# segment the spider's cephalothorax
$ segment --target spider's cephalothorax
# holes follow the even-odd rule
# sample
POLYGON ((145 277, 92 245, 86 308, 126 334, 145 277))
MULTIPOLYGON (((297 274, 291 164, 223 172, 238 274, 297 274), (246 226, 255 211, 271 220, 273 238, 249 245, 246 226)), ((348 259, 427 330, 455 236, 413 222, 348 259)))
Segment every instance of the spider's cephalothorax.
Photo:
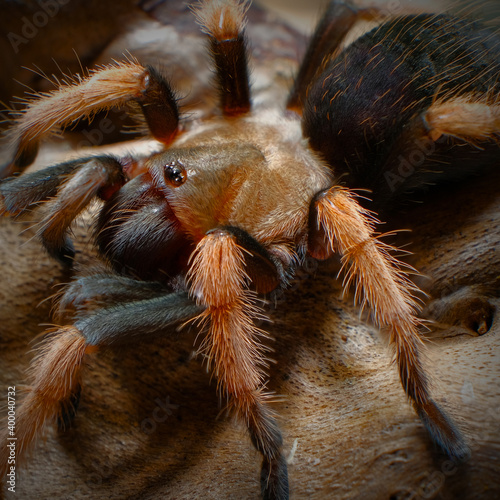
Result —
MULTIPOLYGON (((299 109, 299 114, 251 109, 244 28, 245 2, 216 0, 202 2, 195 13, 208 36, 218 83, 222 113, 180 131, 178 106, 169 85, 156 70, 133 61, 113 64, 32 101, 16 119, 10 133, 15 148, 14 159, 3 167, 4 176, 25 169, 35 158, 39 139, 50 131, 113 106, 133 101, 139 105, 153 137, 165 145, 162 151, 147 157, 121 159, 110 155, 81 158, 6 180, 0 184, 0 213, 15 216, 44 201, 39 234, 47 252, 69 266, 74 255, 67 233, 72 221, 96 197, 104 201, 97 220, 95 240, 101 255, 111 266, 109 273, 89 273, 68 285, 59 302, 60 317, 71 315, 69 323, 51 332, 34 361, 30 389, 17 413, 18 460, 48 420, 61 415, 68 417, 80 389, 80 371, 86 357, 97 350, 169 332, 172 326, 194 320, 204 328, 201 349, 237 416, 247 425, 254 446, 263 456, 261 483, 264 498, 288 498, 288 481, 281 434, 265 388, 268 353, 262 338, 267 334, 254 323, 264 315, 258 304, 259 295, 286 285, 295 268, 307 255, 326 260, 337 249, 343 256, 347 286, 354 281, 362 303, 370 305, 377 324, 388 328, 403 388, 433 438, 453 458, 467 452, 462 437, 431 397, 421 363, 418 308, 411 294, 416 291, 386 247, 374 237, 375 219, 359 205, 351 191, 334 183, 334 171, 352 166, 355 158, 365 170, 372 161, 381 172, 392 172, 395 146, 404 151, 411 132, 415 140, 454 137, 456 141, 488 142, 500 131, 494 80, 484 68, 475 68, 476 85, 464 86, 462 75, 454 81, 448 73, 460 74, 460 61, 481 49, 497 64, 487 43, 481 48, 471 40, 487 38, 481 28, 468 34, 468 43, 456 43, 440 67, 433 64, 428 88, 421 90, 424 81, 399 69, 414 58, 408 46, 452 25, 459 29, 459 23, 442 17, 403 17, 365 36, 340 55, 337 49, 347 29, 358 19, 374 13, 332 2, 312 41, 289 99, 289 109, 299 109), (385 94, 376 86, 366 87, 362 76, 352 72, 370 66, 379 57, 385 76, 399 86, 385 94), (399 107, 408 127, 392 123, 391 112, 399 107), (396 30, 410 32, 395 46, 396 30), (375 110, 384 126, 369 121, 375 110), (435 83, 446 77, 447 87, 435 83), (389 105, 382 100, 391 94, 389 105)), ((2 476, 7 469, 7 457, 3 440, 0 461, 2 476)))

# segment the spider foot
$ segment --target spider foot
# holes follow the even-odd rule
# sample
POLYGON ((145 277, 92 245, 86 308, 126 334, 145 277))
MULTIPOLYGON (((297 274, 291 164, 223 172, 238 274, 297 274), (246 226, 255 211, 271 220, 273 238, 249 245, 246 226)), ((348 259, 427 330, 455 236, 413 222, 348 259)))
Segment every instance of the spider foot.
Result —
POLYGON ((80 400, 81 394, 81 386, 82 385, 78 384, 74 391, 67 400, 61 403, 61 412, 57 419, 57 423, 59 431, 64 431, 72 427, 73 421, 76 415, 78 408, 80 400))
POLYGON ((458 430, 446 414, 434 401, 430 400, 426 403, 422 404, 414 403, 415 410, 421 419, 429 433, 432 439, 450 458, 462 463, 466 461, 470 455, 470 450, 458 430))
POLYGON ((265 457, 262 464, 261 475, 261 487, 263 500, 285 500, 289 498, 288 474, 286 461, 282 454, 277 457, 272 459, 265 457))

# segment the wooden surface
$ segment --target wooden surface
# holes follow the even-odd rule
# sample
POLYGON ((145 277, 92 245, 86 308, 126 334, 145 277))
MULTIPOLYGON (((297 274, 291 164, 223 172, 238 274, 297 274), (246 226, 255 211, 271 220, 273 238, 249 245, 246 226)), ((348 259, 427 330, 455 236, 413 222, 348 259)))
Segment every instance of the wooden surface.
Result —
MULTIPOLYGON (((430 329, 426 367, 433 380, 435 398, 449 411, 466 437, 472 454, 459 468, 437 452, 404 396, 383 335, 360 315, 350 296, 343 298, 336 259, 323 263, 309 262, 290 291, 269 306, 272 323, 265 326, 274 338, 275 363, 270 372, 270 388, 284 397, 276 406, 290 459, 289 468, 292 499, 489 499, 500 498, 500 324, 497 313, 500 302, 500 201, 498 173, 476 179, 391 214, 389 224, 380 229, 411 228, 413 232, 399 234, 395 241, 415 254, 407 259, 424 275, 416 279, 429 296, 426 310, 440 321, 430 329), (488 310, 493 326, 481 337, 471 330, 470 314, 488 310)), ((63 434, 50 427, 17 477, 16 496, 3 491, 5 498, 132 499, 258 499, 260 459, 242 426, 226 416, 209 375, 193 352, 196 332, 182 331, 150 344, 96 355, 86 369, 81 404, 72 429, 63 434)), ((50 319, 50 297, 71 278, 42 252, 29 221, 1 220, 0 228, 0 402, 4 404, 8 385, 16 385, 18 398, 31 350, 50 319)), ((258 11, 248 29, 255 46, 254 83, 262 103, 275 101, 291 75, 303 39, 258 11), (272 34, 273 44, 263 43, 272 34)), ((141 19, 141 25, 126 34, 127 46, 132 39, 153 60, 175 32, 161 26, 165 21, 157 11, 155 20, 141 19), (141 43, 140 29, 157 34, 156 43, 141 43)), ((75 230, 78 265, 94 262, 88 239, 89 214, 79 221, 75 230)), ((38 167, 69 155, 82 138, 47 145, 39 159, 38 167)), ((180 84, 190 75, 181 72, 182 66, 196 66, 195 59, 184 65, 181 56, 165 56, 180 84)), ((192 104, 205 91, 194 83, 187 97, 192 104)), ((202 53, 195 34, 185 44, 202 53)), ((119 145, 117 150, 130 151, 132 144, 119 145)), ((109 54, 125 42, 119 38, 109 54)))

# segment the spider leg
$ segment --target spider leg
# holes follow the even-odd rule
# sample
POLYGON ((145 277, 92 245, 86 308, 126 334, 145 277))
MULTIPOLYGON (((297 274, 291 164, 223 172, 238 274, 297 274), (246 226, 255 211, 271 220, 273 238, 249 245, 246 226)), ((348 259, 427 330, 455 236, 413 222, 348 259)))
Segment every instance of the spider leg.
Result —
POLYGON ((48 253, 67 265, 71 265, 74 252, 71 241, 67 236, 67 232, 71 224, 78 214, 98 195, 118 189, 125 181, 122 165, 117 159, 111 156, 99 156, 69 162, 36 172, 4 181, 0 185, 0 214, 6 213, 15 214, 21 213, 39 202, 47 200, 44 205, 45 215, 41 221, 38 233, 48 253))
POLYGON ((145 67, 134 61, 116 63, 94 70, 86 78, 78 77, 53 92, 42 94, 37 98, 30 101, 24 111, 17 116, 12 127, 7 134, 8 141, 14 149, 13 158, 0 168, 0 179, 21 171, 33 162, 37 154, 39 141, 45 136, 59 128, 68 126, 83 118, 92 118, 97 112, 126 104, 131 100, 139 103, 151 133, 159 141, 169 145, 178 131, 179 114, 175 97, 168 82, 151 66, 145 67))
POLYGON ((498 97, 493 102, 483 97, 465 96, 463 97, 456 97, 436 102, 426 111, 424 119, 431 140, 436 141, 445 135, 472 142, 497 139, 500 134, 500 106, 498 97))
POLYGON ((435 102, 423 113, 409 122, 392 146, 391 151, 382 169, 383 179, 377 182, 375 193, 378 200, 387 200, 398 193, 402 193, 444 180, 458 180, 491 165, 495 166, 498 153, 498 139, 500 135, 500 105, 496 102, 489 102, 483 97, 466 96, 453 98, 435 102), (463 146, 468 143, 473 151, 482 151, 482 155, 471 155, 469 160, 464 147, 456 148, 459 152, 455 158, 452 146, 454 142, 463 146), (441 151, 447 152, 447 163, 439 161, 433 164, 433 157, 438 158, 441 151), (487 153, 491 149, 492 154, 487 153))
POLYGON ((245 270, 245 249, 239 245, 234 234, 225 229, 217 229, 208 233, 197 245, 188 276, 191 295, 207 309, 197 318, 208 326, 208 333, 201 348, 217 378, 219 388, 228 398, 229 404, 247 427, 254 446, 263 456, 261 479, 262 494, 265 499, 288 499, 288 483, 286 462, 282 453, 282 438, 274 413, 269 406, 270 394, 265 392, 264 370, 267 365, 266 350, 259 340, 265 333, 254 325, 252 320, 262 316, 256 304, 256 294, 248 289, 249 278, 245 270))
POLYGON ((354 281, 356 285, 356 300, 360 299, 361 286, 364 294, 361 301, 363 305, 370 304, 376 324, 389 327, 390 343, 395 347, 395 359, 404 390, 436 443, 452 457, 463 458, 467 452, 467 448, 458 430, 446 415, 430 397, 429 386, 421 361, 421 352, 424 345, 418 333, 420 321, 415 315, 418 309, 417 305, 410 291, 416 289, 400 269, 400 263, 388 253, 389 248, 373 237, 373 226, 375 221, 366 210, 362 209, 347 189, 334 187, 326 191, 319 193, 313 202, 313 211, 316 215, 316 223, 310 227, 312 234, 310 238, 312 254, 324 257, 333 252, 334 243, 343 255, 343 262, 346 273, 344 284, 346 288, 354 281), (313 248, 321 244, 321 240, 324 248, 313 248))
POLYGON ((77 159, 48 167, 44 169, 21 176, 0 181, 0 215, 15 216, 28 211, 33 208, 40 202, 45 201, 56 195, 59 187, 64 181, 69 176, 82 164, 82 159, 77 159))
MULTIPOLYGON (((111 272, 105 267, 100 269, 92 267, 87 275, 81 275, 65 286, 62 294, 57 299, 57 307, 55 311, 55 317, 57 321, 64 321, 64 318, 77 316, 82 317, 89 314, 95 309, 105 309, 121 303, 129 303, 148 300, 163 296, 170 291, 169 287, 162 283, 154 281, 144 281, 111 272)), ((174 297, 168 299, 173 301, 174 297)), ((174 307, 174 301, 171 306, 174 307)))
MULTIPOLYGON (((61 423, 68 424, 74 412, 81 385, 81 373, 87 357, 100 349, 111 348, 128 343, 136 343, 168 332, 172 327, 188 320, 200 313, 201 308, 191 300, 186 292, 172 292, 164 287, 154 295, 154 286, 146 290, 141 283, 136 290, 128 280, 129 291, 121 290, 120 299, 128 298, 127 302, 106 303, 104 308, 97 308, 95 303, 90 308, 80 307, 73 325, 62 326, 49 331, 46 339, 39 349, 30 369, 30 382, 27 392, 16 412, 16 454, 18 463, 30 448, 47 423, 58 418, 61 423)), ((8 448, 9 436, 5 428, 0 431, 0 475, 4 476, 8 469, 8 448)), ((88 299, 94 298, 97 284, 103 285, 103 276, 98 276, 95 283, 91 284, 92 278, 86 278, 85 288, 90 291, 88 299)), ((115 290, 124 280, 118 277, 114 283, 111 275, 104 278, 107 282, 105 289, 115 290)), ((62 301, 71 302, 74 290, 70 286, 69 295, 62 301)), ((79 297, 80 304, 86 302, 85 297, 79 297)))
POLYGON ((245 20, 245 14, 249 3, 236 1, 222 2, 211 2, 204 0, 194 12, 202 29, 209 37, 209 45, 216 71, 216 79, 223 113, 231 116, 246 113, 250 108, 250 92, 247 47, 246 37, 244 32, 245 20))
POLYGON ((360 20, 371 20, 382 14, 375 8, 360 8, 349 2, 333 0, 328 5, 310 40, 306 53, 303 59, 287 102, 287 108, 295 110, 300 112, 309 86, 324 63, 325 59, 334 57, 351 28, 360 20))

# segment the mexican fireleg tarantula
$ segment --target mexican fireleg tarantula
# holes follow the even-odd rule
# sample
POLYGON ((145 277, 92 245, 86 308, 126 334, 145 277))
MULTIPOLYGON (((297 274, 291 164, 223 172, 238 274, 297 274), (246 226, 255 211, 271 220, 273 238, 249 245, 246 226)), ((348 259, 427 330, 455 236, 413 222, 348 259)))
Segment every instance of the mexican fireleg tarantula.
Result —
MULTIPOLYGON (((288 498, 287 466, 282 450, 282 440, 266 387, 267 352, 260 340, 267 335, 254 322, 263 316, 258 297, 284 285, 307 255, 325 260, 337 249, 343 256, 346 287, 355 282, 357 299, 370 306, 377 324, 388 328, 403 388, 436 443, 453 458, 465 455, 467 447, 452 423, 430 396, 419 353, 422 343, 413 286, 386 245, 374 238, 375 218, 358 204, 355 194, 334 181, 342 173, 351 185, 371 187, 378 199, 422 184, 440 175, 429 167, 430 161, 407 178, 399 174, 400 158, 411 152, 417 141, 432 141, 436 154, 449 156, 448 173, 464 170, 454 155, 457 144, 492 145, 500 130, 498 37, 479 25, 443 15, 411 15, 387 21, 346 48, 340 49, 344 36, 358 19, 377 16, 376 10, 357 9, 344 3, 331 2, 315 33, 288 100, 289 112, 252 110, 244 29, 247 2, 236 0, 204 0, 193 10, 208 38, 220 96, 221 115, 179 130, 179 110, 172 89, 157 71, 132 60, 107 66, 31 101, 15 121, 9 133, 16 150, 14 159, 3 168, 3 177, 22 171, 34 160, 40 139, 50 132, 106 109, 133 101, 139 105, 153 137, 165 145, 165 150, 149 157, 123 159, 108 155, 81 158, 9 179, 0 184, 0 213, 15 216, 45 202, 39 235, 48 253, 70 266, 74 254, 67 233, 75 217, 97 197, 103 201, 96 225, 96 245, 114 270, 106 274, 89 274, 68 285, 59 303, 59 311, 74 310, 73 322, 51 331, 33 363, 30 389, 16 414, 17 459, 28 449, 47 421, 58 417, 70 418, 80 389, 80 372, 86 357, 100 349, 160 334, 177 325, 193 321, 203 326, 204 337, 200 351, 204 354, 232 408, 248 428, 252 442, 263 457, 261 482, 263 498, 288 498)), ((0 466, 2 478, 9 471, 6 429, 2 435, 0 466)))

